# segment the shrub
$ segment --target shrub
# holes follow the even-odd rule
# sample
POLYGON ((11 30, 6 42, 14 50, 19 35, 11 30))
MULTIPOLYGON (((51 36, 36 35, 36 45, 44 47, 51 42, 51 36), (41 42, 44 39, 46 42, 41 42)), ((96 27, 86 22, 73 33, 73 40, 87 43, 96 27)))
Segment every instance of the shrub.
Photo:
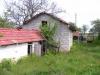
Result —
POLYGON ((48 24, 44 24, 46 25, 41 25, 40 28, 42 33, 46 39, 46 45, 48 49, 53 50, 54 50, 55 47, 57 47, 57 43, 54 39, 54 35, 56 34, 57 26, 55 23, 54 25, 48 24))

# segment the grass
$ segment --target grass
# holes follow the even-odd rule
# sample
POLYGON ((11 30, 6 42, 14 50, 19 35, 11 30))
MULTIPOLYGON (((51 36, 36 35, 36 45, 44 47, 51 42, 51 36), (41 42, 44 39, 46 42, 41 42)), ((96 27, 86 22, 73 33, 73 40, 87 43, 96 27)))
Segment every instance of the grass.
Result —
POLYGON ((91 44, 74 43, 74 45, 72 49, 71 48, 71 52, 67 53, 59 53, 55 55, 50 53, 46 54, 46 55, 41 57, 37 57, 34 55, 20 59, 16 64, 14 64, 9 61, 2 61, 4 62, 0 64, 0 75, 100 75, 100 40, 99 42, 95 42, 91 44))

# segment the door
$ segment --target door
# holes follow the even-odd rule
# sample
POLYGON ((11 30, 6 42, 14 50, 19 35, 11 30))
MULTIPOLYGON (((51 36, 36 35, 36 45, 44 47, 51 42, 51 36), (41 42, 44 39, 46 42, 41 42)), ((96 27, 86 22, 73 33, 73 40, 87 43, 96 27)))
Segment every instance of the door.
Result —
POLYGON ((28 55, 31 55, 32 53, 32 43, 28 43, 28 55))
POLYGON ((46 42, 44 41, 40 41, 41 49, 41 55, 44 55, 46 52, 46 47, 45 46, 46 42))

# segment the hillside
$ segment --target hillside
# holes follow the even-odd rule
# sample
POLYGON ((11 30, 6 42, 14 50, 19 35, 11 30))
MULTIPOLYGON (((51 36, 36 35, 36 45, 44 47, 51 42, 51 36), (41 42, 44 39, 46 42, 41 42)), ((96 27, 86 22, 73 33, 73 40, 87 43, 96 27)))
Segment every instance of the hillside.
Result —
POLYGON ((100 75, 100 43, 86 44, 80 44, 74 43, 74 45, 70 52, 66 54, 67 53, 59 53, 55 55, 55 54, 48 53, 47 55, 41 57, 37 57, 34 55, 27 57, 24 58, 19 60, 16 64, 13 64, 9 61, 5 61, 1 64, 0 65, 0 75, 100 75))

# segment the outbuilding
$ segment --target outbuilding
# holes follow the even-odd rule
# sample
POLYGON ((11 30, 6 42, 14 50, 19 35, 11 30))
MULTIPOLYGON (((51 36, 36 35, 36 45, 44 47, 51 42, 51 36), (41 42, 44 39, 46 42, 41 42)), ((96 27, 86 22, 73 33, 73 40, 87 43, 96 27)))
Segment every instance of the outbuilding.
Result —
POLYGON ((29 55, 33 53, 39 56, 43 54, 43 48, 44 50, 43 46, 43 43, 42 43, 44 40, 43 36, 41 34, 38 30, 34 30, 33 28, 33 30, 25 29, 18 29, 0 28, 0 60, 5 59, 10 59, 8 58, 13 59, 15 59, 16 60, 24 56, 25 56, 29 55))

